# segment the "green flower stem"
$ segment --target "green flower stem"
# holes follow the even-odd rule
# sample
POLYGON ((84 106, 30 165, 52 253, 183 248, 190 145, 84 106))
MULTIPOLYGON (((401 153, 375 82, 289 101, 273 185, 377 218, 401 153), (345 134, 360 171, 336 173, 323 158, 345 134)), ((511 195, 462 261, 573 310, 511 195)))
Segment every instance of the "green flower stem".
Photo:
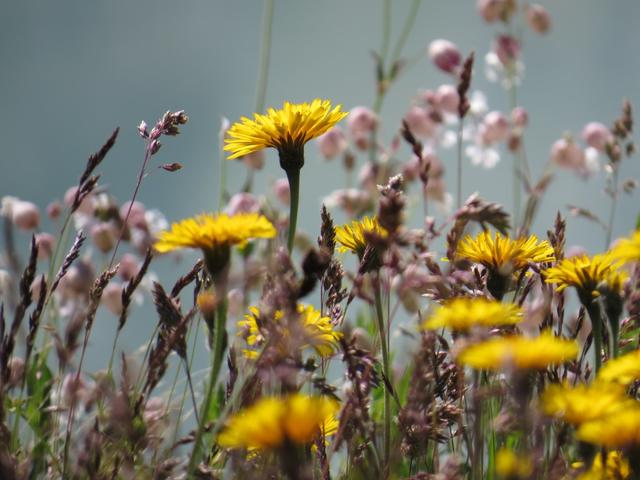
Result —
POLYGON ((596 375, 599 371, 602 363, 601 353, 602 355, 602 319, 599 307, 597 303, 591 302, 585 305, 590 318, 592 326, 593 343, 594 351, 595 369, 596 375))
POLYGON ((262 21, 262 33, 260 55, 256 93, 256 99, 255 112, 261 112, 264 110, 270 59, 271 41, 273 20, 274 0, 265 0, 262 21))
POLYGON ((290 211, 289 220, 288 239, 287 244, 289 253, 293 252, 293 248, 296 230, 298 210, 299 200, 299 192, 300 170, 299 168, 293 168, 291 169, 287 169, 286 172, 289 184, 290 194, 290 211))
POLYGON ((192 478, 195 469, 202 456, 202 445, 205 427, 207 423, 212 400, 214 396, 215 387, 225 354, 226 346, 226 317, 227 313, 226 296, 221 298, 216 314, 214 338, 213 362, 210 374, 206 395, 200 411, 200 419, 198 423, 198 427, 194 441, 194 445, 187 471, 187 478, 192 478))
MULTIPOLYGON (((387 340, 381 294, 379 274, 375 279, 375 300, 377 323, 381 346, 383 371, 385 377, 390 384, 392 382, 390 374, 389 356, 387 344, 387 340)), ((391 396, 389 390, 385 384, 384 389, 384 447, 383 463, 382 467, 384 476, 388 474, 390 453, 391 429, 391 396)))

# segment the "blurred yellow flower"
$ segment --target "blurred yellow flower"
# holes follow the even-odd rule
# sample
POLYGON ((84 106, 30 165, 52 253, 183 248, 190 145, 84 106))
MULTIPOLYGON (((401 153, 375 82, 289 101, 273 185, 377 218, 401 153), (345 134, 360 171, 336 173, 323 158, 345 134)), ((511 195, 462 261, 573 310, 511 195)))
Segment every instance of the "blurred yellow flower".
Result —
POLYGON ((324 424, 326 433, 326 425, 332 421, 339 407, 336 401, 325 397, 309 396, 298 394, 293 394, 285 397, 266 397, 259 400, 253 405, 239 412, 230 418, 225 428, 218 437, 218 443, 224 448, 273 449, 281 446, 286 442, 297 444, 309 444, 321 433, 321 428, 324 424))
POLYGON ((543 332, 540 336, 533 338, 521 336, 498 337, 467 347, 461 351, 457 358, 459 363, 469 366, 475 369, 496 370, 513 368, 520 369, 543 369, 549 366, 561 364, 576 358, 578 354, 578 346, 576 342, 559 338, 548 332, 543 332))
MULTIPOLYGON (((611 451, 607 453, 606 465, 604 469, 602 463, 602 455, 598 453, 594 457, 591 469, 578 476, 576 480, 625 480, 631 478, 631 472, 628 460, 618 451, 611 451)), ((578 462, 571 467, 578 468, 582 467, 582 462, 578 462)))
POLYGON ((612 257, 625 263, 640 262, 640 230, 636 230, 631 236, 619 240, 610 252, 612 257))
POLYGON ((609 253, 595 255, 591 257, 583 255, 565 259, 555 266, 545 270, 545 281, 549 283, 558 284, 557 291, 562 291, 571 285, 577 289, 581 299, 585 299, 600 296, 597 288, 601 285, 606 285, 609 289, 619 292, 626 277, 626 273, 618 269, 622 264, 609 253))
POLYGON ((584 423, 580 426, 577 432, 577 438, 582 441, 607 448, 618 449, 640 446, 640 403, 634 401, 634 407, 621 409, 592 421, 584 423))
POLYGON ((350 251, 358 255, 361 261, 368 243, 365 237, 366 233, 374 233, 382 237, 387 235, 386 231, 378 222, 377 216, 372 218, 366 216, 359 220, 352 221, 351 224, 346 224, 335 228, 336 240, 340 245, 338 249, 341 253, 350 251))
POLYGON ((345 117, 349 113, 341 111, 341 104, 333 108, 329 100, 316 99, 309 103, 293 104, 285 101, 280 110, 269 108, 266 115, 256 113, 253 120, 243 117, 228 130, 224 150, 230 152, 229 159, 234 159, 268 147, 276 148, 281 155, 300 155, 306 142, 324 133, 345 117))
POLYGON ((595 383, 589 386, 582 384, 572 387, 566 384, 553 384, 548 386, 540 397, 542 411, 547 415, 561 419, 566 422, 575 425, 579 425, 585 422, 594 420, 622 408, 632 407, 635 402, 625 395, 624 388, 600 383, 595 383))
POLYGON ((609 360, 603 365, 597 376, 597 381, 612 383, 616 383, 628 385, 640 378, 640 350, 635 350, 620 357, 609 360))
POLYGON ((530 457, 523 455, 518 455, 510 449, 502 448, 496 453, 495 465, 496 473, 499 478, 512 480, 521 479, 529 479, 533 471, 533 467, 530 457))
POLYGON ((489 327, 516 324, 522 320, 522 309, 515 304, 504 304, 500 302, 481 298, 457 298, 437 307, 429 319, 423 323, 423 328, 430 329, 448 328, 454 331, 466 331, 475 326, 489 327))
POLYGON ((183 248, 197 248, 208 250, 235 245, 244 245, 249 240, 255 238, 273 238, 276 234, 276 230, 269 220, 265 217, 256 213, 249 213, 230 216, 226 214, 203 214, 172 224, 171 230, 160 232, 154 247, 158 252, 163 253, 183 248))
MULTIPOLYGON (((329 317, 324 316, 311 305, 298 304, 297 310, 301 324, 303 328, 304 340, 303 348, 308 347, 314 348, 319 355, 324 357, 332 355, 336 351, 339 340, 343 334, 334 330, 333 326, 329 317)), ((252 305, 243 320, 238 321, 239 335, 243 336, 250 347, 258 347, 264 342, 265 338, 260 327, 261 317, 260 309, 252 305)), ((249 358, 255 358, 256 354, 255 350, 248 349, 243 352, 249 358)), ((274 320, 280 321, 284 315, 281 311, 276 311, 274 320)), ((291 332, 283 332, 287 335, 291 332)))
POLYGON ((513 240, 498 233, 493 237, 490 232, 483 231, 474 238, 468 235, 458 243, 456 254, 457 259, 466 259, 483 265, 492 270, 505 274, 521 270, 528 266, 529 262, 539 263, 550 262, 555 259, 553 247, 546 240, 539 242, 536 236, 532 235, 527 238, 520 238, 513 240))

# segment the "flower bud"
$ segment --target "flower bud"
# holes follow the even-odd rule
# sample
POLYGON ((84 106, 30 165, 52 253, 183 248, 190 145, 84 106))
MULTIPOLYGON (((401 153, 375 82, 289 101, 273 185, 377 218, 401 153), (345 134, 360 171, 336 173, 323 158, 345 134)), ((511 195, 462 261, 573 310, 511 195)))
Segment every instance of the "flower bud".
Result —
POLYGON ((252 152, 240 158, 247 168, 254 170, 260 170, 264 167, 265 159, 265 150, 257 150, 259 151, 252 152))
POLYGON ((376 128, 378 124, 378 116, 370 109, 363 106, 357 106, 351 110, 347 119, 347 123, 350 134, 355 138, 362 136, 364 134, 368 134, 376 128))
MULTIPOLYGON (((90 192, 82 201, 79 206, 76 212, 82 213, 88 215, 92 215, 94 211, 94 197, 90 192)), ((64 198, 64 204, 69 208, 73 205, 78 187, 74 186, 69 188, 65 193, 64 198)))
POLYGON ((406 114, 404 118, 412 134, 418 137, 429 138, 435 134, 437 126, 430 117, 426 109, 418 106, 412 106, 406 114))
POLYGON ((115 315, 118 316, 123 312, 122 293, 122 285, 118 282, 110 282, 105 288, 102 295, 101 300, 102 304, 106 306, 108 310, 115 315))
POLYGON ((91 228, 90 233, 91 238, 95 246, 104 254, 110 251, 115 246, 116 240, 116 235, 114 232, 113 226, 109 223, 105 222, 101 222, 93 225, 91 228))
POLYGON ((605 150, 607 144, 612 142, 613 138, 611 133, 607 127, 601 123, 597 122, 591 122, 586 124, 582 131, 582 138, 586 144, 601 152, 605 150))
POLYGON ((130 253, 126 253, 121 257, 119 264, 118 275, 126 282, 131 281, 138 273, 140 269, 140 263, 135 255, 130 253))
POLYGON ((455 86, 447 84, 439 86, 435 94, 435 103, 437 107, 444 111, 448 113, 457 114, 458 110, 459 99, 459 95, 455 86))
POLYGON ((482 126, 482 136, 484 143, 489 144, 503 141, 508 137, 510 128, 509 122, 505 116, 501 112, 495 111, 490 111, 484 118, 482 126))
POLYGON ((585 162, 585 158, 584 153, 581 148, 572 141, 563 138, 558 140, 552 145, 550 155, 552 162, 562 168, 577 170, 584 166, 585 162))
POLYGON ((494 43, 493 50, 502 64, 506 66, 517 60, 520 53, 520 44, 515 38, 509 35, 500 35, 494 43))
POLYGON ((550 16, 545 8, 538 4, 530 4, 526 10, 526 21, 531 30, 542 35, 550 30, 551 24, 550 16))
POLYGON ((11 219, 15 226, 23 230, 33 230, 38 227, 40 220, 40 213, 38 207, 32 202, 20 200, 15 200, 11 206, 11 219))
POLYGON ((504 8, 504 0, 478 0, 477 5, 478 11, 483 18, 487 23, 492 23, 500 19, 504 8))
POLYGON ((123 222, 127 217, 126 223, 129 228, 138 228, 142 230, 147 230, 147 223, 145 217, 145 206, 140 202, 136 201, 132 202, 128 201, 121 205, 119 212, 123 222), (131 204, 131 211, 128 210, 131 204), (126 216, 129 211, 129 216, 126 216))
POLYGON ((461 62, 461 55, 456 45, 448 40, 442 39, 438 39, 431 42, 428 49, 429 56, 433 63, 441 70, 447 73, 453 73, 457 69, 461 62))
POLYGON ((342 154, 347 149, 347 141, 344 133, 341 128, 336 126, 318 137, 317 144, 321 155, 327 159, 331 159, 338 155, 342 154))
POLYGON ((285 178, 280 178, 275 181, 273 185, 273 192, 275 197, 284 205, 290 205, 290 190, 288 180, 285 178))
POLYGON ((514 124, 519 127, 526 127, 528 123, 528 112, 522 107, 515 107, 511 113, 511 119, 514 124))
POLYGON ((46 211, 47 215, 50 219, 54 221, 58 219, 62 211, 62 205, 57 201, 53 201, 46 207, 46 211))
POLYGON ((224 210, 224 212, 231 216, 241 213, 257 213, 260 208, 259 200, 252 194, 246 192, 242 192, 233 195, 224 210))
POLYGON ((42 232, 35 235, 35 239, 38 250, 38 258, 42 260, 46 260, 52 255, 55 244, 55 237, 49 233, 42 232))

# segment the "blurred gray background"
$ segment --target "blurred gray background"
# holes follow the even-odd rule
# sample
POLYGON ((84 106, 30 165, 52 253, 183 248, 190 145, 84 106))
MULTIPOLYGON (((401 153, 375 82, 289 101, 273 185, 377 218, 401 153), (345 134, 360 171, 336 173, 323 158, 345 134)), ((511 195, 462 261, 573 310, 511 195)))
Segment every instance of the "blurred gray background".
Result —
MULTIPOLYGON (((100 146, 116 125, 122 127, 118 142, 101 168, 102 181, 121 202, 130 197, 145 147, 135 128, 142 119, 152 125, 165 110, 185 109, 190 119, 179 137, 166 139, 154 163, 181 162, 185 168, 172 175, 156 168, 144 181, 139 198, 147 206, 160 209, 170 221, 216 208, 219 163, 217 134, 222 115, 233 121, 254 111, 261 29, 262 3, 255 0, 216 1, 114 0, 95 2, 68 0, 52 2, 28 0, 4 3, 0 20, 0 196, 11 194, 44 207, 77 181, 88 155, 100 146)), ((518 100, 531 114, 526 139, 527 152, 535 176, 539 175, 549 155, 550 144, 568 130, 578 136, 584 124, 595 119, 609 125, 619 114, 623 97, 639 107, 640 66, 636 49, 640 43, 640 1, 563 0, 540 2, 551 12, 552 32, 542 37, 526 31, 523 52, 526 69, 518 100)), ((382 1, 366 0, 275 0, 272 49, 266 105, 280 106, 283 100, 299 102, 319 97, 342 103, 345 109, 372 104, 375 95, 371 51, 381 47, 382 1)), ((475 49, 478 59, 473 85, 487 93, 490 108, 507 111, 507 95, 501 87, 485 80, 483 58, 500 27, 483 23, 473 1, 424 1, 404 52, 409 56, 425 50, 431 40, 444 37, 456 43, 464 53, 475 49)), ((559 208, 566 214, 566 203, 581 205, 606 218, 610 201, 603 192, 603 173, 585 182, 569 172, 559 172, 544 200, 534 231, 544 236, 559 208)), ((318 213, 322 198, 344 184, 338 163, 326 163, 311 145, 302 176, 300 226, 314 237, 318 234, 318 213)), ((382 140, 387 141, 396 133, 399 122, 418 89, 435 88, 449 79, 430 64, 426 55, 391 88, 383 110, 382 140)), ((465 196, 476 190, 485 198, 511 206, 511 158, 507 154, 493 171, 465 165, 465 196)), ((579 243, 594 253, 603 247, 604 233, 584 219, 568 219, 568 245, 579 243)), ((638 213, 637 196, 622 196, 613 236, 631 231, 638 213)), ((271 181, 282 176, 274 152, 268 152, 266 168, 256 176, 256 189, 264 193, 271 181)), ((409 0, 393 1, 392 38, 396 38, 410 4, 409 0)), ((229 163, 229 183, 232 193, 244 179, 245 171, 240 163, 229 163)), ((454 189, 455 150, 442 153, 450 189, 454 189)), ((621 177, 640 176, 637 157, 624 164, 621 177)))

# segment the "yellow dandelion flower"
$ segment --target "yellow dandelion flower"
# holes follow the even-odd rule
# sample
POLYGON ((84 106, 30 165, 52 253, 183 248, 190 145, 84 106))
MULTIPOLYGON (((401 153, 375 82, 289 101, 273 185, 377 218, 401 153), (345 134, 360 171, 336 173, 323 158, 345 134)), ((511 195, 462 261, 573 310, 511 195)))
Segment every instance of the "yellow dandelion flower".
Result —
POLYGON ((625 263, 638 262, 640 261, 640 230, 636 230, 630 237, 620 239, 610 252, 612 257, 625 263))
POLYGON ((545 279, 547 283, 557 284, 557 291, 562 291, 571 285, 577 289, 581 300, 599 296, 598 287, 605 284, 609 289, 619 292, 626 277, 626 273, 619 270, 621 263, 608 253, 592 256, 582 255, 565 259, 555 266, 545 270, 545 279))
POLYGON ((266 115, 254 114, 254 120, 243 117, 228 130, 224 150, 230 152, 229 159, 234 159, 268 147, 275 148, 282 154, 288 157, 300 154, 306 142, 326 132, 346 116, 348 112, 341 111, 341 105, 332 107, 330 100, 315 99, 310 103, 293 104, 285 101, 283 107, 278 110, 270 108, 266 115))
POLYGON ((239 412, 229 419, 226 427, 219 435, 218 442, 222 447, 229 448, 262 449, 272 449, 280 447, 286 442, 298 444, 309 444, 321 433, 321 427, 335 415, 339 407, 337 401, 322 397, 307 396, 300 394, 293 394, 285 397, 266 397, 259 400, 253 405, 239 412))
POLYGON ((582 441, 607 448, 616 449, 621 449, 640 445, 640 404, 634 402, 633 408, 625 408, 621 409, 592 421, 582 424, 577 431, 577 438, 582 441))
POLYGON ((352 221, 351 224, 335 227, 335 238, 339 245, 338 250, 342 253, 350 251, 358 255, 361 261, 368 244, 365 235, 369 233, 374 233, 384 238, 387 234, 386 230, 379 224, 377 217, 370 218, 366 216, 359 220, 352 221))
POLYGON ((163 253, 183 248, 197 248, 206 250, 235 245, 244 245, 252 238, 273 238, 276 234, 276 230, 269 220, 265 217, 256 213, 247 213, 230 216, 226 214, 203 214, 172 224, 171 229, 160 233, 154 246, 158 252, 163 253))
POLYGON ((512 325, 522 321, 522 309, 515 304, 504 304, 500 302, 483 298, 457 298, 437 307, 429 319, 423 324, 423 328, 430 329, 448 328, 454 331, 464 332, 475 326, 487 327, 507 325, 512 325))
POLYGON ((625 395, 624 388, 604 384, 596 383, 588 386, 583 384, 572 387, 566 384, 550 384, 541 395, 540 400, 542 410, 546 415, 561 419, 570 424, 577 425, 600 418, 621 408, 631 407, 635 403, 625 395))
POLYGON ((496 473, 499 478, 510 479, 529 479, 533 471, 533 466, 530 457, 525 455, 518 455, 510 449, 502 448, 496 453, 495 465, 496 473))
MULTIPOLYGON (((579 475, 576 480, 625 480, 631 478, 631 472, 629 462, 619 451, 610 451, 607 455, 605 468, 603 470, 602 459, 602 455, 596 454, 593 460, 592 466, 590 470, 579 475)), ((583 462, 577 462, 571 466, 574 468, 582 468, 583 462)))
MULTIPOLYGON (((298 304, 297 309, 305 338, 302 348, 310 347, 315 349, 318 355, 325 357, 331 355, 336 351, 339 340, 342 335, 340 332, 335 331, 329 317, 322 316, 320 312, 310 305, 298 304)), ((257 307, 252 306, 242 320, 238 321, 239 332, 238 334, 243 336, 250 347, 258 347, 266 340, 260 327, 261 317, 260 311, 257 307)), ((245 355, 249 358, 255 358, 257 352, 249 349, 244 351, 245 355)), ((280 311, 276 311, 274 318, 275 321, 280 321, 284 314, 280 311)), ((286 336, 290 332, 284 332, 286 336)))
POLYGON ((635 350, 620 357, 607 361, 597 375, 597 381, 609 383, 618 383, 624 385, 628 385, 640 378, 640 350, 635 350))
POLYGON ((535 338, 529 338, 521 336, 497 337, 468 347, 461 351, 458 357, 458 362, 476 369, 497 370, 508 368, 525 369, 543 369, 549 366, 561 364, 576 358, 579 350, 576 342, 559 338, 547 331, 535 338))
POLYGON ((503 237, 500 233, 496 233, 494 238, 490 232, 483 231, 474 238, 468 235, 458 243, 456 254, 457 258, 466 259, 483 265, 492 270, 505 274, 521 270, 527 266, 529 262, 539 263, 550 262, 555 259, 553 247, 546 240, 539 242, 536 236, 532 235, 527 238, 520 238, 513 240, 507 236, 503 237))

